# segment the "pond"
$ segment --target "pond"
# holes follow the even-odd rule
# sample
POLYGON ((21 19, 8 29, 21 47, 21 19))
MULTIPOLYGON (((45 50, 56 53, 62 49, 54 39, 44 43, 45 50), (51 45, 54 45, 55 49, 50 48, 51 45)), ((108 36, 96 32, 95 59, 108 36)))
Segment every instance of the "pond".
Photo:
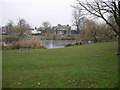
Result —
MULTIPOLYGON (((47 49, 60 48, 64 48, 65 46, 65 44, 72 44, 76 42, 76 40, 43 40, 43 42, 45 46, 47 49)), ((3 42, 4 47, 5 46, 9 46, 10 44, 11 43, 7 43, 3 42)))
POLYGON ((72 44, 76 42, 76 40, 45 40, 45 44, 47 49, 58 48, 64 48, 65 46, 65 44, 72 44))

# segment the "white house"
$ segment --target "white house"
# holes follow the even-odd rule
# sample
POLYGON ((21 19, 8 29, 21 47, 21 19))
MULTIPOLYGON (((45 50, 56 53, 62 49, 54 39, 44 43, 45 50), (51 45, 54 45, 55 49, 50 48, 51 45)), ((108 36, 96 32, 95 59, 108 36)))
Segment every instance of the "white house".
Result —
POLYGON ((57 26, 53 26, 53 28, 52 28, 54 32, 54 34, 61 35, 70 35, 71 33, 71 26, 67 25, 63 25, 59 24, 57 26))
POLYGON ((33 35, 37 35, 41 34, 41 31, 39 31, 35 28, 36 29, 31 29, 31 34, 33 35))

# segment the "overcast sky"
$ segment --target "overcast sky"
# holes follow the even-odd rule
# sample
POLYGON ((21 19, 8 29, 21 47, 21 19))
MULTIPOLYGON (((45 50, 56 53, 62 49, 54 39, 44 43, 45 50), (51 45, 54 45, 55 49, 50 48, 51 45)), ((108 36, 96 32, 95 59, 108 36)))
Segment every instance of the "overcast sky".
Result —
POLYGON ((39 27, 43 21, 48 21, 52 24, 50 25, 64 24, 68 24, 72 25, 72 12, 73 10, 71 6, 69 5, 73 5, 75 2, 75 0, 2 0, 1 3, 0 8, 2 8, 2 12, 1 11, 0 13, 2 13, 2 22, 2 26, 6 25, 10 20, 14 20, 12 21, 16 23, 15 24, 18 22, 18 18, 23 18, 33 27, 39 27))

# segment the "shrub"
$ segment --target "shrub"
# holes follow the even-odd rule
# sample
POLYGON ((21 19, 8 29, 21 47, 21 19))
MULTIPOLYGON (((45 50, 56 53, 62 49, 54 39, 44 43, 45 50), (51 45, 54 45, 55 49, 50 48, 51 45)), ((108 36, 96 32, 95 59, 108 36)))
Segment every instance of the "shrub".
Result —
POLYGON ((3 49, 20 49, 22 47, 29 47, 33 49, 39 49, 44 48, 45 50, 45 45, 43 41, 38 37, 32 37, 28 38, 21 38, 17 41, 15 41, 9 44, 11 45, 7 46, 5 47, 7 48, 3 47, 3 49))
POLYGON ((25 46, 30 47, 33 49, 36 49, 45 48, 45 44, 43 40, 42 41, 40 37, 32 37, 30 38, 25 38, 21 40, 20 45, 22 47, 27 47, 25 46))
POLYGON ((61 40, 74 40, 76 38, 72 37, 62 37, 61 40))
POLYGON ((79 45, 78 41, 76 41, 75 45, 79 45))
POLYGON ((3 38, 2 41, 8 43, 6 42, 11 42, 18 41, 18 38, 14 37, 6 37, 8 38, 3 38))
POLYGON ((65 44, 65 47, 78 45, 81 45, 86 44, 81 41, 77 41, 73 44, 65 44))
POLYGON ((12 43, 11 43, 9 47, 8 45, 8 49, 20 49, 20 46, 19 41, 16 41, 12 43))
POLYGON ((65 47, 72 46, 74 45, 72 44, 65 44, 65 47))

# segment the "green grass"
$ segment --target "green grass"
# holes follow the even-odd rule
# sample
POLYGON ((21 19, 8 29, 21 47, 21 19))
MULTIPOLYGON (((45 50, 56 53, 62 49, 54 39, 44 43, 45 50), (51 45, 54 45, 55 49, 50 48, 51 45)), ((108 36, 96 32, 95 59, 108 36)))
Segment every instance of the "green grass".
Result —
MULTIPOLYGON (((41 38, 46 39, 46 38, 49 39, 53 39, 55 37, 51 36, 40 36, 41 38)), ((55 36, 56 39, 62 39, 62 37, 60 36, 55 36)))
MULTIPOLYGON (((79 39, 75 37, 75 38, 68 37, 56 36, 55 37, 55 38, 53 37, 55 36, 40 36, 41 38, 46 39, 64 39, 64 38, 69 39, 79 39)), ((79 38, 80 40, 80 37, 79 38)))
POLYGON ((5 38, 14 37, 18 38, 18 36, 13 36, 7 35, 3 35, 2 38, 5 38))
MULTIPOLYGON (((44 39, 54 39, 54 37, 52 36, 38 36, 44 39)), ((18 36, 13 36, 7 35, 9 36, 2 36, 3 39, 6 38, 14 37, 19 38, 18 36)), ((55 36, 55 39, 63 39, 63 37, 61 36, 55 36)), ((28 37, 32 37, 30 36, 24 36, 25 38, 28 37)), ((72 38, 68 37, 66 38, 70 39, 72 38)), ((77 38, 75 38, 75 39, 79 39, 77 38)), ((80 36, 79 38, 80 39, 80 36)))
POLYGON ((117 37, 112 39, 108 38, 100 38, 97 40, 102 41, 111 42, 115 42, 116 41, 117 43, 118 39, 117 37))
POLYGON ((3 69, 2 84, 3 88, 74 88, 91 88, 95 87, 102 88, 110 88, 117 87, 118 85, 118 56, 116 55, 117 51, 117 42, 108 42, 106 43, 99 43, 86 45, 80 46, 70 47, 58 49, 36 49, 30 51, 24 50, 25 51, 21 52, 18 50, 3 50, 3 60, 2 58, 3 65, 3 69), (100 55, 99 57, 95 57, 94 55, 100 55), (40 85, 37 84, 40 83, 40 85))

